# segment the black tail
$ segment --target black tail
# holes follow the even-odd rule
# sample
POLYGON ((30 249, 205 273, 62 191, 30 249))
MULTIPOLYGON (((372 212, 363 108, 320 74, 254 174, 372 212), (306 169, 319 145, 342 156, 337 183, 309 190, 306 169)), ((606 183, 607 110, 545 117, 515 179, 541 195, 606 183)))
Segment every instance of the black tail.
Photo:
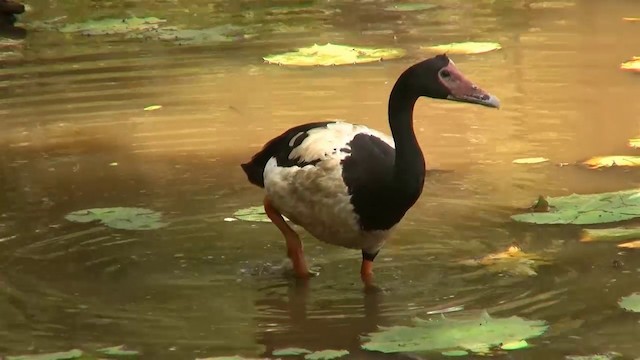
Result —
POLYGON ((264 169, 264 163, 262 167, 261 165, 255 164, 253 158, 252 160, 246 163, 240 164, 243 170, 247 176, 249 182, 264 189, 264 179, 263 175, 264 169))

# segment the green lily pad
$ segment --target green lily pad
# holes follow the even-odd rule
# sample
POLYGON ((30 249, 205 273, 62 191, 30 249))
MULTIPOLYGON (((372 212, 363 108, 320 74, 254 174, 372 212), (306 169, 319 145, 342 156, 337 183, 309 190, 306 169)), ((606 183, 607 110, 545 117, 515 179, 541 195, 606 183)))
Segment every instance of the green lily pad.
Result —
POLYGON ((624 191, 582 195, 574 194, 567 196, 551 197, 546 198, 550 207, 547 212, 534 212, 512 215, 511 218, 516 221, 529 223, 542 224, 576 224, 580 225, 591 224, 609 223, 622 221, 640 217, 640 190, 635 189, 624 191))
POLYGON ((420 11, 434 9, 438 7, 438 5, 421 3, 399 3, 387 7, 383 10, 389 11, 404 12, 416 11, 420 11))
POLYGON ((273 55, 269 55, 263 58, 267 63, 272 64, 295 66, 325 66, 366 63, 399 58, 405 55, 406 51, 402 49, 394 48, 387 48, 377 49, 338 45, 328 43, 324 45, 315 45, 305 48, 300 48, 296 51, 273 55))
POLYGON ((621 307, 626 310, 633 312, 640 312, 640 293, 634 293, 630 295, 622 298, 621 298, 619 302, 620 307, 621 307))
POLYGON ((322 350, 318 351, 308 354, 306 354, 304 358, 307 360, 330 360, 340 358, 345 356, 349 354, 349 351, 345 350, 322 350))
POLYGON ((238 210, 233 213, 233 217, 239 220, 245 221, 256 222, 271 222, 266 213, 263 206, 254 206, 247 208, 238 210))
POLYGON ((609 352, 604 354, 586 355, 569 355, 564 358, 567 360, 611 360, 617 358, 621 356, 621 354, 614 352, 609 352))
POLYGON ((499 43, 493 42, 457 42, 459 43, 454 43, 438 45, 433 46, 421 47, 422 49, 433 52, 453 54, 479 54, 501 49, 502 47, 499 43))
POLYGON ((291 347, 290 348, 286 348, 274 350, 271 355, 278 356, 293 356, 307 354, 311 353, 311 351, 303 348, 299 348, 291 347))
POLYGON ((68 360, 81 358, 83 356, 83 352, 77 349, 73 349, 73 350, 62 352, 49 353, 41 354, 35 354, 15 356, 9 356, 5 359, 10 360, 68 360))
POLYGON ((135 37, 155 40, 168 41, 183 45, 197 44, 216 43, 231 42, 237 40, 242 40, 254 36, 251 34, 245 34, 242 28, 231 25, 223 25, 206 29, 180 29, 176 27, 165 27, 152 29, 147 31, 131 35, 135 37))
POLYGON ((461 350, 474 353, 489 354, 492 347, 498 347, 502 344, 519 342, 523 340, 540 336, 549 328, 544 320, 528 320, 515 316, 507 318, 492 318, 485 312, 479 317, 452 319, 443 317, 429 320, 415 319, 413 326, 403 326, 383 327, 379 330, 364 337, 364 343, 360 346, 366 350, 387 353, 410 353, 434 351, 447 351, 461 350))
POLYGON ((90 20, 83 23, 79 23, 67 24, 58 28, 59 31, 65 33, 73 33, 77 32, 86 35, 97 35, 120 34, 139 31, 146 31, 154 29, 167 20, 151 17, 141 18, 135 17, 129 18, 109 18, 97 20, 90 20))
POLYGON ((443 351, 441 354, 445 356, 465 356, 469 354, 467 351, 461 350, 452 350, 448 351, 443 351))
POLYGON ((117 357, 121 356, 125 357, 132 356, 136 356, 140 354, 138 351, 126 349, 124 345, 118 345, 120 346, 116 346, 99 349, 97 351, 105 355, 112 356, 117 356, 117 357))
POLYGON ((112 208, 98 208, 75 211, 70 213, 65 216, 66 219, 73 222, 84 223, 98 221, 111 228, 127 230, 149 230, 161 228, 169 224, 161 222, 161 213, 144 208, 124 207, 114 207, 112 208))

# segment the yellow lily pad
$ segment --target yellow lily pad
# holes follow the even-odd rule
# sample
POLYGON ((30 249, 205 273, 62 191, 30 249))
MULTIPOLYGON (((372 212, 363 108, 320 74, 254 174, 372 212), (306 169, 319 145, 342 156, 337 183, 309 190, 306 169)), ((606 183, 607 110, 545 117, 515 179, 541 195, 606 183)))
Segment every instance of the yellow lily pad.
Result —
POLYGON ((462 260, 460 263, 464 265, 477 266, 486 266, 491 272, 507 273, 520 276, 537 276, 535 268, 542 264, 550 263, 546 259, 536 254, 524 253, 518 245, 512 245, 505 251, 488 255, 479 259, 462 260))
POLYGON ((540 157, 532 157, 530 158, 522 158, 513 160, 512 163, 517 164, 534 164, 541 163, 549 161, 549 159, 548 158, 540 157))
POLYGON ((433 52, 453 54, 479 54, 501 49, 502 47, 499 43, 493 42, 457 42, 459 43, 454 43, 438 45, 433 46, 421 47, 421 49, 433 52))
POLYGON ((632 138, 628 140, 628 146, 634 148, 640 148, 640 138, 632 138))
POLYGON ((292 66, 327 66, 366 63, 399 58, 406 54, 405 50, 397 48, 384 48, 378 49, 357 47, 327 43, 324 45, 319 45, 315 44, 311 47, 301 48, 295 51, 286 53, 266 56, 263 58, 267 63, 272 64, 292 66))
POLYGON ((636 17, 623 17, 624 22, 625 21, 634 22, 640 22, 640 18, 636 17))
POLYGON ((157 110, 162 108, 162 105, 150 105, 152 106, 148 106, 143 109, 145 111, 152 111, 157 110))
POLYGON ((640 57, 634 56, 632 59, 622 63, 620 66, 620 69, 628 71, 633 71, 640 72, 640 57))
POLYGON ((636 239, 640 238, 640 228, 636 228, 616 227, 617 228, 595 229, 583 229, 580 241, 584 242, 599 241, 619 241, 632 239, 636 239))
POLYGON ((640 240, 637 240, 629 242, 626 243, 618 244, 617 247, 622 248, 632 248, 636 249, 640 248, 640 240))
POLYGON ((604 156, 594 157, 589 159, 582 162, 582 164, 592 169, 595 169, 605 167, 635 167, 640 166, 640 156, 631 156, 617 155, 615 156, 604 156))

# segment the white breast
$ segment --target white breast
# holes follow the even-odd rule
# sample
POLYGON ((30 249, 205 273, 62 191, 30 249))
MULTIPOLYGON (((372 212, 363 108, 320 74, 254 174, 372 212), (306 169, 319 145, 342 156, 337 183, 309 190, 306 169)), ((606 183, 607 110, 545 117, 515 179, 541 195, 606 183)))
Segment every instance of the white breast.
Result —
MULTIPOLYGON (((308 135, 301 144, 291 151, 289 158, 301 160, 315 165, 279 167, 275 158, 271 158, 265 166, 264 175, 265 190, 277 209, 284 215, 305 229, 321 241, 345 247, 363 249, 373 252, 380 248, 386 237, 386 231, 365 232, 360 229, 358 218, 350 201, 349 191, 343 181, 341 161, 349 155, 351 151, 348 144, 357 134, 362 133, 377 136, 393 147, 393 138, 364 126, 340 122, 336 122, 324 127, 308 130, 308 135)), ((296 135, 290 142, 290 147, 295 143, 296 135)))

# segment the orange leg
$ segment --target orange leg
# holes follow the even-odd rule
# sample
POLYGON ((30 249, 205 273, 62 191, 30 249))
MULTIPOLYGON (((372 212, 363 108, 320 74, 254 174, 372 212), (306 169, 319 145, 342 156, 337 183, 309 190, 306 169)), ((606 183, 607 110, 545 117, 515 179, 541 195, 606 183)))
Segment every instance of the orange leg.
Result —
POLYGON ((373 261, 364 259, 362 260, 361 271, 361 279, 365 286, 366 287, 372 287, 373 285, 373 261))
POLYGON ((298 235, 286 222, 279 211, 274 207, 269 198, 265 195, 264 202, 264 206, 266 214, 274 224, 281 232, 285 238, 287 247, 287 256, 291 259, 296 276, 303 278, 306 278, 310 276, 309 270, 308 270, 304 256, 302 243, 298 235))

